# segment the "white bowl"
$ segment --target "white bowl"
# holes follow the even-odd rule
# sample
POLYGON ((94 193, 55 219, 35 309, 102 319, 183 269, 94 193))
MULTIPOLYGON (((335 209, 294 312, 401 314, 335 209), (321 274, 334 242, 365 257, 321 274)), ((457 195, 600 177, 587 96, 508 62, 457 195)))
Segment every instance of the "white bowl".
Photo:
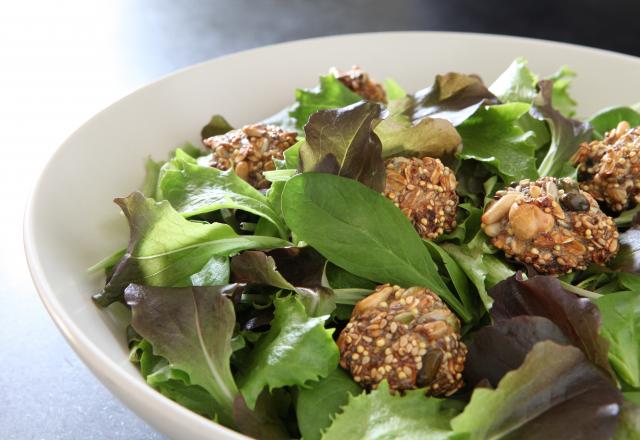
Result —
POLYGON ((263 119, 292 102, 295 87, 312 86, 331 65, 345 68, 357 63, 379 79, 392 77, 410 91, 429 85, 435 74, 450 71, 478 73, 489 83, 518 56, 527 57, 534 72, 549 74, 565 63, 578 73, 571 90, 578 102, 580 115, 589 115, 606 106, 628 104, 640 101, 640 59, 610 52, 564 44, 520 38, 474 34, 415 32, 350 35, 307 40, 270 46, 217 59, 183 70, 143 88, 108 107, 83 125, 64 142, 53 155, 37 183, 27 209, 24 228, 26 254, 33 279, 42 300, 56 324, 80 357, 100 380, 121 400, 159 431, 173 438, 208 439, 214 438, 239 439, 245 437, 195 414, 157 393, 144 382, 136 368, 129 362, 124 330, 91 302, 91 294, 99 290, 103 281, 101 276, 87 276, 87 267, 126 243, 128 234, 125 222, 112 201, 113 197, 126 195, 139 186, 143 176, 143 160, 149 155, 163 159, 169 151, 185 141, 199 142, 199 129, 215 113, 221 113, 235 126, 263 119))

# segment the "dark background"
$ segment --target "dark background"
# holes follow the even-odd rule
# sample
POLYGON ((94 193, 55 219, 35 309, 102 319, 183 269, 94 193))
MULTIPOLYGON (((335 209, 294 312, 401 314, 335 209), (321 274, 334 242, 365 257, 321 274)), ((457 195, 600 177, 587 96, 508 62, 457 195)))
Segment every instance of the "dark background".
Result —
MULTIPOLYGON (((510 34, 569 42, 640 55, 640 1, 508 1, 486 0, 452 1, 443 0, 357 1, 336 0, 300 1, 269 0, 87 1, 26 2, 3 3, 0 7, 0 149, 3 168, 0 174, 0 239, 0 363, 0 439, 155 439, 160 437, 110 395, 73 354, 48 317, 33 288, 23 259, 20 232, 25 199, 43 164, 57 146, 75 127, 117 98, 154 79, 191 64, 236 51, 288 40, 343 33, 400 30, 445 30, 510 34)), ((606 74, 606 66, 593 66, 606 74)), ((288 60, 294 64, 305 60, 288 60)))

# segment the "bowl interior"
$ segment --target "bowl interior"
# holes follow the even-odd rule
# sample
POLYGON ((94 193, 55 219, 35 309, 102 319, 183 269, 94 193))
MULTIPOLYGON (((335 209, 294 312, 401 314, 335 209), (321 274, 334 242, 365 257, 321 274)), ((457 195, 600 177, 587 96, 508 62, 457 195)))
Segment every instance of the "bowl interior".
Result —
POLYGON ((630 96, 629 90, 640 90, 640 61, 635 58, 592 49, 526 39, 467 34, 435 33, 383 33, 315 39, 262 48, 211 61, 182 71, 143 88, 110 106, 78 129, 54 154, 37 184, 30 203, 25 224, 25 244, 32 274, 45 304, 64 334, 82 358, 111 390, 154 426, 168 435, 195 438, 240 438, 229 431, 194 415, 164 398, 146 386, 135 367, 129 363, 123 328, 92 303, 90 296, 102 286, 102 276, 88 276, 85 268, 126 244, 128 233, 124 219, 111 201, 114 197, 125 196, 141 184, 147 155, 162 160, 170 150, 187 141, 199 143, 199 130, 214 113, 222 114, 235 126, 260 120, 274 113, 292 102, 295 87, 312 86, 332 65, 345 68, 357 63, 379 80, 391 76, 410 92, 429 85, 435 74, 450 71, 478 73, 489 83, 517 56, 526 56, 532 69, 546 75, 565 63, 578 73, 571 90, 578 102, 580 115, 588 115, 603 107, 640 101, 640 95, 630 96))

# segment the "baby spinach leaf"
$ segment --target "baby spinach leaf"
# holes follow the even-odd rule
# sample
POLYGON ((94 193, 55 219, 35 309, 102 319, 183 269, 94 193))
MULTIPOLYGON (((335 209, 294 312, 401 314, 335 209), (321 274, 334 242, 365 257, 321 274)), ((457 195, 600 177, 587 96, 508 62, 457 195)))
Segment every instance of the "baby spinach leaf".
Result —
POLYGON ((451 425, 457 433, 469 433, 469 440, 480 440, 492 438, 533 439, 598 440, 611 437, 615 430, 622 401, 622 395, 608 379, 596 367, 592 365, 578 348, 545 340, 535 345, 519 368, 506 374, 499 383, 496 389, 476 388, 464 412, 451 421, 451 425))
POLYGON ((568 162, 582 142, 588 141, 591 137, 591 127, 586 123, 567 118, 558 110, 554 107, 552 99, 553 93, 553 82, 549 80, 543 80, 538 83, 539 93, 534 99, 530 113, 535 119, 544 120, 548 123, 552 138, 550 147, 538 169, 539 175, 544 176, 567 177, 575 171, 568 162))
POLYGON ((527 66, 527 60, 521 57, 515 59, 512 63, 491 85, 488 89, 503 103, 517 102, 530 103, 537 94, 536 85, 538 79, 536 75, 531 72, 527 66))
POLYGON ((381 141, 372 129, 379 121, 382 111, 380 104, 362 101, 353 105, 334 110, 324 110, 311 115, 308 122, 304 127, 306 140, 301 146, 299 152, 299 167, 301 172, 321 172, 339 175, 356 180, 380 192, 384 189, 386 175, 384 163, 381 153, 381 141))
POLYGON ((200 271, 213 256, 229 256, 246 249, 261 249, 288 246, 288 242, 271 237, 253 236, 238 236, 228 225, 216 223, 206 224, 191 222, 185 219, 173 209, 167 201, 159 202, 146 198, 138 191, 125 198, 115 200, 126 216, 130 226, 130 238, 126 253, 116 267, 113 274, 102 292, 94 296, 94 300, 101 306, 106 306, 121 298, 126 286, 132 283, 154 286, 183 286, 191 284, 189 280, 190 276, 200 271))
POLYGON ((319 85, 312 89, 296 89, 296 102, 289 112, 289 116, 295 120, 296 127, 301 130, 308 121, 311 115, 321 110, 333 109, 347 106, 362 100, 360 96, 349 89, 333 75, 320 76, 319 85))
POLYGON ((403 113, 408 116, 411 121, 416 122, 426 117, 443 119, 447 120, 456 127, 471 116, 483 105, 494 104, 498 102, 496 98, 486 87, 478 76, 451 72, 444 75, 437 75, 433 85, 412 95, 406 103, 403 113))
POLYGON ((313 318, 308 317, 301 302, 293 296, 274 300, 275 315, 268 333, 258 340, 246 364, 239 373, 238 380, 242 394, 249 408, 253 408, 259 395, 266 386, 270 389, 295 385, 304 386, 308 383, 327 376, 337 367, 339 356, 338 348, 331 336, 335 329, 325 329, 324 325, 327 315, 313 318))
POLYGON ((287 182, 282 198, 283 212, 287 223, 298 238, 309 244, 331 262, 356 275, 376 282, 397 284, 403 286, 424 286, 430 288, 452 307, 466 321, 471 320, 471 314, 448 289, 438 274, 436 265, 410 222, 395 205, 382 195, 353 180, 327 174, 305 173, 294 177, 287 182))
POLYGON ((230 367, 231 341, 235 324, 235 314, 232 302, 220 293, 220 288, 210 287, 162 288, 143 286, 132 284, 126 289, 125 298, 132 309, 132 327, 143 337, 153 345, 154 353, 167 359, 171 366, 188 374, 191 384, 201 386, 212 396, 221 408, 220 420, 231 424, 233 419, 233 402, 238 392, 230 367))
POLYGON ((350 396, 356 396, 364 390, 343 370, 337 367, 329 376, 316 382, 305 388, 300 388, 296 405, 296 413, 300 431, 304 440, 320 440, 322 431, 328 427, 335 416, 348 401, 350 396))
POLYGON ((348 403, 336 417, 322 436, 323 440, 367 439, 372 440, 402 439, 407 440, 440 440, 449 439, 452 434, 449 421, 458 411, 447 406, 447 401, 431 397, 425 397, 424 390, 418 390, 406 391, 402 396, 398 394, 392 395, 386 381, 380 384, 379 388, 368 394, 362 394, 350 397, 348 403))
POLYGON ((640 289, 629 292, 623 292, 607 294, 595 300, 602 317, 602 335, 611 342, 609 359, 619 378, 629 385, 636 389, 640 389, 640 289))
POLYGON ((525 131, 517 122, 531 109, 529 104, 516 102, 514 103, 488 106, 478 109, 476 113, 459 126, 458 130, 462 138, 463 148, 459 156, 463 159, 472 159, 485 163, 495 170, 506 184, 523 179, 537 177, 535 159, 536 140, 534 131, 525 131))
POLYGON ((172 160, 170 169, 165 170, 159 184, 162 196, 166 200, 179 212, 186 216, 192 216, 222 209, 237 209, 249 212, 265 218, 276 226, 282 239, 287 237, 287 229, 282 218, 274 209, 265 196, 230 170, 222 171, 212 167, 207 167, 176 158, 172 160))
POLYGON ((233 130, 233 127, 227 122, 225 118, 220 115, 216 114, 211 119, 208 124, 203 127, 201 131, 201 136, 202 140, 218 135, 221 135, 233 130))
POLYGON ((593 128, 593 136, 598 139, 603 139, 606 132, 615 128, 622 121, 628 121, 631 127, 640 126, 640 113, 629 107, 611 107, 602 110, 593 116, 588 121, 593 128))
POLYGON ((609 349, 609 342, 599 334, 600 330, 600 313, 597 306, 587 299, 579 297, 565 290, 557 278, 550 276, 537 276, 527 280, 523 280, 517 275, 501 282, 491 289, 490 295, 496 300, 490 314, 495 321, 503 320, 522 315, 546 317, 559 327, 565 335, 574 345, 582 350, 591 361, 611 377, 613 376, 607 357, 609 349))

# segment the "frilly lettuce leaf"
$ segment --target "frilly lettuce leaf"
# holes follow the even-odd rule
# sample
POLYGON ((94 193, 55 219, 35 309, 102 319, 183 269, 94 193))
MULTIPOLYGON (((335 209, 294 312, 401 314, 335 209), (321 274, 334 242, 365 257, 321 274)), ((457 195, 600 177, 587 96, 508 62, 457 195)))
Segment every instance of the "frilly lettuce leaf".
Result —
POLYGON ((498 173, 506 184, 526 178, 537 178, 535 158, 535 152, 537 145, 534 131, 525 131, 518 123, 522 117, 530 110, 530 104, 514 102, 506 104, 487 106, 478 109, 476 113, 459 126, 457 128, 462 138, 463 148, 459 156, 463 159, 473 159, 487 164, 498 173))
POLYGON ((348 401, 350 396, 356 396, 364 391, 344 370, 337 368, 327 377, 313 383, 308 387, 299 389, 298 398, 296 404, 296 413, 300 431, 304 440, 320 440, 322 431, 328 427, 335 416, 348 401))
POLYGON ((259 339, 250 355, 249 360, 239 373, 238 382, 243 396, 249 408, 254 408, 258 397, 265 387, 271 389, 293 385, 304 386, 311 382, 327 376, 337 367, 339 356, 338 348, 331 335, 335 329, 325 329, 324 324, 328 316, 309 318, 301 302, 293 296, 275 299, 275 315, 268 333, 259 339))
POLYGON ((320 76, 319 85, 312 89, 300 89, 296 90, 296 102, 293 107, 289 110, 289 116, 295 120, 296 127, 301 130, 308 121, 310 116, 319 111, 344 107, 362 100, 360 96, 349 89, 333 75, 320 76))
POLYGON ((379 121, 383 111, 381 105, 370 102, 363 101, 340 109, 320 111, 310 116, 308 123, 304 127, 306 138, 299 151, 299 169, 303 172, 318 172, 334 174, 356 180, 380 192, 384 189, 386 174, 381 152, 382 148, 380 140, 373 130, 379 121))
POLYGON ((254 236, 238 236, 228 225, 217 223, 207 224, 191 222, 185 219, 171 207, 167 201, 158 202, 146 198, 138 191, 128 197, 115 200, 126 216, 130 227, 130 238, 127 250, 115 269, 103 291, 93 297, 100 306, 105 306, 121 298, 126 286, 132 283, 154 286, 174 286, 178 287, 191 285, 191 275, 200 271, 213 256, 229 256, 246 249, 259 249, 283 247, 289 245, 286 241, 270 237, 254 236))
POLYGON ((482 440, 491 438, 536 439, 595 440, 611 438, 615 431, 622 402, 622 395, 602 372, 589 362, 580 349, 569 345, 560 345, 551 341, 544 341, 536 344, 528 354, 520 367, 506 374, 499 383, 496 389, 476 388, 470 402, 462 413, 450 422, 455 432, 468 434, 470 440, 482 440))
POLYGON ((527 61, 520 57, 515 59, 512 63, 491 85, 488 89, 503 103, 517 102, 530 103, 537 94, 536 85, 538 79, 536 75, 531 72, 527 66, 527 61))
POLYGON ((458 412, 447 401, 432 397, 426 397, 424 390, 418 390, 406 391, 403 396, 398 394, 392 395, 386 382, 382 382, 378 389, 368 394, 362 394, 350 397, 348 403, 336 417, 322 436, 322 440, 335 440, 356 439, 379 440, 401 439, 406 440, 440 440, 449 439, 452 433, 449 421, 458 412))

